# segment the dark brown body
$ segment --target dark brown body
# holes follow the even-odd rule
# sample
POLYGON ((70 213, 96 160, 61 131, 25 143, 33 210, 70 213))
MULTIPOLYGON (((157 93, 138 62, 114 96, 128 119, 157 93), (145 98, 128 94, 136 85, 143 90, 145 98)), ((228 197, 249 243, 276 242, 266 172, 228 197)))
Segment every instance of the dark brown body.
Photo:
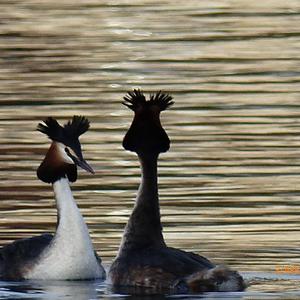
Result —
POLYGON ((157 249, 149 247, 145 249, 129 252, 124 251, 113 263, 110 270, 110 276, 112 281, 115 286, 130 286, 138 288, 144 288, 151 289, 154 293, 161 292, 187 292, 189 289, 186 282, 181 280, 187 276, 201 270, 206 270, 214 267, 214 265, 205 258, 195 254, 186 252, 181 250, 167 247, 157 249))

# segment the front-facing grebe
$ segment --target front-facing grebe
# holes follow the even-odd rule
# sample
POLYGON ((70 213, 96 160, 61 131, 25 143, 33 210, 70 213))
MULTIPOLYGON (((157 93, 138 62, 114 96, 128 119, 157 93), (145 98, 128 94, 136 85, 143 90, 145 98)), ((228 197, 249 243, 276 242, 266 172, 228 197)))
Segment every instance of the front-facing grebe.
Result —
POLYGON ((244 289, 244 283, 242 278, 238 273, 223 266, 216 266, 207 259, 194 253, 168 247, 163 238, 161 225, 157 181, 157 162, 159 153, 168 151, 170 141, 160 122, 160 112, 166 109, 173 104, 171 96, 159 92, 147 101, 139 90, 135 90, 124 97, 125 105, 135 112, 134 119, 123 141, 123 147, 127 150, 136 152, 140 161, 142 176, 134 208, 126 227, 117 257, 112 264, 109 273, 109 278, 113 286, 117 289, 124 290, 124 287, 132 287, 128 290, 146 290, 155 293, 165 291, 176 293, 215 291, 240 291, 244 289))
POLYGON ((95 252, 90 238, 88 228, 75 202, 70 188, 69 181, 74 182, 77 180, 77 165, 90 173, 94 173, 93 170, 83 158, 79 136, 86 132, 89 127, 89 122, 85 117, 79 116, 74 116, 73 119, 62 127, 54 118, 47 118, 44 122, 39 124, 37 129, 48 136, 52 141, 51 145, 43 161, 37 171, 38 178, 44 182, 52 184, 54 191, 58 213, 57 227, 55 235, 47 234, 25 239, 18 240, 3 247, 0 251, 0 278, 6 280, 38 279, 39 280, 85 280, 99 278, 105 278, 105 271, 101 264, 101 260, 95 252))

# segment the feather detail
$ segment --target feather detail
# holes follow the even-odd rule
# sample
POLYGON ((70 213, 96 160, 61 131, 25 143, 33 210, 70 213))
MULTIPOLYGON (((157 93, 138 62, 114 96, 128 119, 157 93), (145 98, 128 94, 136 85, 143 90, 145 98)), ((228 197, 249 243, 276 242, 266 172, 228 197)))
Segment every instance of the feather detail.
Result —
POLYGON ((90 126, 90 122, 86 117, 74 115, 71 121, 69 121, 62 127, 53 117, 49 117, 44 120, 43 123, 38 123, 37 130, 47 135, 51 139, 55 141, 62 142, 71 142, 71 140, 78 140, 79 136, 83 134, 88 130, 90 126))
POLYGON ((39 123, 37 127, 37 130, 47 135, 50 139, 58 141, 61 141, 63 137, 63 128, 57 121, 57 120, 51 117, 47 117, 43 122, 44 123, 39 123))
POLYGON ((174 104, 174 101, 172 101, 173 97, 168 94, 166 94, 161 91, 160 91, 155 94, 150 95, 150 101, 148 101, 152 104, 157 105, 159 106, 161 111, 168 109, 170 106, 174 104))
POLYGON ((166 110, 169 107, 174 103, 172 96, 161 91, 159 91, 155 94, 151 94, 149 100, 147 100, 141 90, 137 89, 132 90, 134 91, 130 91, 124 96, 122 104, 126 106, 130 109, 134 111, 136 111, 141 108, 147 108, 153 106, 154 106, 158 107, 160 111, 166 110))
POLYGON ((86 118, 87 117, 74 115, 71 121, 64 125, 65 134, 69 136, 78 137, 83 134, 88 130, 90 126, 90 121, 86 118))
POLYGON ((223 292, 234 291, 243 291, 245 288, 245 284, 242 277, 240 276, 238 272, 229 269, 225 266, 217 266, 214 268, 197 272, 185 278, 186 283, 190 292, 197 293, 211 291, 223 292))

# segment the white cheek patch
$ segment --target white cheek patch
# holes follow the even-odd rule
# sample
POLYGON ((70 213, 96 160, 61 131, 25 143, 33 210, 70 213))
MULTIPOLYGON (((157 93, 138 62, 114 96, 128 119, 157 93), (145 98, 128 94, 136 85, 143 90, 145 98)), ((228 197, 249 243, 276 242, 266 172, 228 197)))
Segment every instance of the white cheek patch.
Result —
POLYGON ((67 148, 71 155, 75 157, 79 160, 78 157, 73 150, 74 149, 69 148, 68 146, 67 148))
MULTIPOLYGON (((67 163, 74 164, 73 160, 69 157, 65 150, 66 146, 64 144, 60 143, 58 143, 58 147, 60 155, 65 162, 67 163)), ((70 152, 71 152, 70 148, 68 148, 70 152)), ((76 156, 75 154, 74 156, 76 156)), ((73 153, 72 154, 73 156, 73 153)))

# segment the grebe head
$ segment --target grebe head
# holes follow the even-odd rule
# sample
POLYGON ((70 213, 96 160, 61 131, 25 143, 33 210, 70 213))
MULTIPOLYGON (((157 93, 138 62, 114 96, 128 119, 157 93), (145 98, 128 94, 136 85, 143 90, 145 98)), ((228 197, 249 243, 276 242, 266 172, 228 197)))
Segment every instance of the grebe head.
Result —
POLYGON ((135 115, 131 125, 123 140, 123 146, 126 150, 133 151, 139 154, 141 153, 146 154, 157 154, 168 151, 170 145, 170 141, 160 122, 160 112, 166 109, 174 103, 171 96, 160 91, 155 94, 151 95, 148 101, 140 90, 134 90, 128 93, 124 98, 123 104, 134 111, 135 115))
POLYGON ((77 166, 78 166, 90 173, 95 173, 91 167, 84 159, 82 153, 81 145, 79 141, 79 136, 86 132, 89 128, 89 123, 88 119, 82 116, 73 116, 72 120, 62 126, 53 118, 49 117, 42 123, 38 124, 37 130, 47 135, 52 141, 52 143, 43 161, 37 171, 38 178, 43 181, 49 183, 53 183, 57 180, 63 177, 67 177, 72 182, 76 181, 77 177, 77 166))

